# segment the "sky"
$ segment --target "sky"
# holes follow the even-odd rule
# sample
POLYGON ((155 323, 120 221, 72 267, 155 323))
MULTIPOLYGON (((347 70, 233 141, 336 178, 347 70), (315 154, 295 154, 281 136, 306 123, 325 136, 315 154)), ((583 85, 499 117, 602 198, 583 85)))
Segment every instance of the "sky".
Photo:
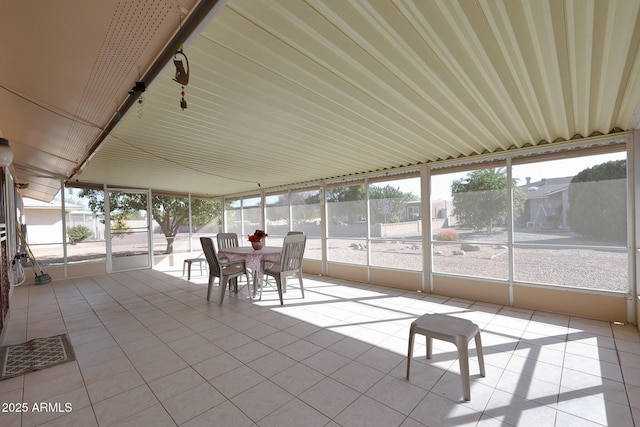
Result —
MULTIPOLYGON (((522 185, 526 183, 526 178, 530 177, 532 182, 538 181, 544 178, 549 178, 574 176, 586 168, 612 160, 617 160, 626 158, 626 151, 606 154, 550 161, 518 165, 514 166, 512 172, 514 178, 518 179, 518 184, 522 185)), ((466 176, 468 172, 462 172, 444 175, 438 175, 432 176, 432 200, 451 200, 450 187, 453 180, 462 178, 466 176)), ((401 191, 420 195, 420 182, 418 178, 414 180, 401 180, 382 183, 391 185, 395 187, 399 187, 401 191)))
MULTIPOLYGON (((573 176, 586 168, 612 160, 625 159, 626 151, 606 154, 550 161, 513 166, 513 177, 518 179, 518 185, 526 184, 526 177, 531 177, 531 181, 535 182, 545 178, 573 176)), ((468 172, 463 172, 452 174, 432 176, 432 200, 451 200, 450 188, 452 180, 464 177, 468 172)), ((388 181, 377 184, 383 186, 390 185, 397 188, 404 192, 410 192, 420 197, 421 192, 420 178, 388 181)), ((77 197, 67 203, 86 205, 87 201, 77 197)), ((80 189, 69 189, 75 194, 79 193, 80 189)), ((55 198, 59 199, 59 195, 55 198)))

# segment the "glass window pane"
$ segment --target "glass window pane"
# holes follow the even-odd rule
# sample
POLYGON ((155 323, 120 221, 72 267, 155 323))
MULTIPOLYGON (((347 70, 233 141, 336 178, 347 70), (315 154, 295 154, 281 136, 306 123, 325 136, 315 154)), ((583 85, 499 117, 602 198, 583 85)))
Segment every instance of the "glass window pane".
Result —
POLYGON ((106 261, 106 244, 104 239, 102 240, 86 240, 72 244, 71 243, 67 244, 67 262, 70 264, 82 262, 87 262, 106 261))
POLYGON ((197 252, 201 250, 201 246, 200 237, 212 237, 222 230, 222 204, 220 200, 215 200, 203 198, 192 197, 191 201, 192 217, 192 251, 197 252))
MULTIPOLYGON (((29 247, 40 266, 57 265, 62 265, 64 257, 63 248, 63 244, 33 244, 29 243, 29 247)), ((29 267, 25 267, 25 270, 28 275, 34 271, 29 267)), ((26 253, 23 249, 21 253, 26 253)))
POLYGON ((305 249, 304 258, 309 259, 322 260, 322 244, 321 205, 320 203, 321 191, 318 189, 315 190, 292 192, 290 198, 292 219, 291 220, 291 229, 295 231, 302 231, 306 234, 307 238, 305 249))
POLYGON ((365 191, 364 184, 349 186, 331 188, 327 190, 328 233, 328 237, 367 237, 366 229, 367 225, 365 191))
POLYGON ((371 254, 370 265, 375 266, 421 271, 422 267, 422 229, 420 191, 420 177, 373 183, 369 185, 370 210, 371 220, 370 228, 371 246, 371 254))
POLYGON ((367 243, 365 239, 367 235, 366 197, 364 184, 331 188, 327 190, 327 219, 328 223, 327 256, 328 261, 367 265, 367 243), (348 239, 353 237, 362 239, 348 239))
MULTIPOLYGON (((104 215, 93 212, 90 207, 90 199, 84 190, 68 187, 65 191, 65 219, 66 233, 62 234, 62 194, 58 193, 49 204, 25 198, 25 218, 27 226, 27 239, 34 255, 41 266, 50 265, 62 265, 64 261, 64 244, 66 244, 68 263, 106 261, 106 247, 104 237, 104 215)), ((103 191, 95 191, 96 200, 103 201, 103 191)))
POLYGON ((517 165, 513 167, 513 176, 518 179, 518 187, 513 191, 520 194, 524 202, 522 210, 515 213, 515 230, 514 241, 521 244, 514 252, 514 278, 519 281, 620 291, 628 291, 627 226, 627 206, 626 151, 608 154, 581 156, 564 159, 517 165))
POLYGON ((328 261, 353 264, 366 265, 367 261, 367 249, 366 240, 362 239, 335 239, 327 239, 327 257, 328 261))
POLYGON ((516 247, 514 252, 515 272, 515 280, 520 282, 550 284, 555 285, 624 292, 628 292, 628 257, 627 250, 622 248, 599 249, 595 248, 570 248, 516 247))
MULTIPOLYGON (((298 231, 303 231, 307 236, 307 240, 311 237, 320 238, 322 235, 320 193, 321 194, 320 190, 314 190, 310 191, 296 192, 291 193, 292 225, 292 229, 298 231)), ((305 250, 305 257, 307 257, 307 250, 305 250)), ((307 241, 307 246, 310 244, 307 241)))
MULTIPOLYGON (((104 213, 96 208, 92 209, 95 204, 91 202, 92 198, 86 190, 74 188, 65 188, 66 225, 67 231, 67 263, 106 261, 106 251, 105 234, 104 213)), ((95 200, 104 200, 104 191, 93 189, 95 200)))
POLYGON ((186 197, 169 196, 152 194, 152 223, 154 253, 159 254, 166 254, 184 252, 189 252, 189 199, 186 197))
POLYGON ((28 198, 23 199, 26 228, 26 237, 30 245, 53 244, 61 244, 64 239, 62 220, 62 207, 59 196, 51 202, 47 203, 28 198))
POLYGON ((150 248, 148 244, 149 233, 148 220, 149 213, 147 208, 149 199, 147 192, 134 192, 118 191, 109 191, 110 220, 111 246, 111 251, 114 260, 117 264, 117 258, 124 258, 139 255, 148 255, 150 248))
POLYGON ((240 199, 231 199, 226 201, 225 210, 225 231, 231 233, 236 233, 239 237, 243 235, 242 224, 242 208, 240 199))
POLYGON ((462 242, 434 242, 433 247, 433 266, 434 272, 454 274, 486 278, 503 279, 508 279, 509 261, 508 249, 505 245, 485 244, 470 244, 462 242))
POLYGON ((395 240, 371 240, 370 262, 372 266, 376 266, 388 268, 392 268, 416 271, 422 271, 423 263, 422 241, 415 239, 399 239, 395 240))
POLYGON ((304 259, 322 260, 322 240, 318 238, 311 238, 307 236, 304 255, 304 259))
POLYGON ((539 235, 551 230, 560 238, 565 240, 562 244, 569 244, 567 237, 573 239, 577 236, 600 241, 608 241, 607 245, 626 246, 626 153, 622 152, 603 155, 588 156, 513 166, 513 175, 518 181, 517 191, 522 194, 524 205, 515 221, 516 227, 515 242, 540 241, 539 235))
POLYGON ((269 236, 268 239, 268 246, 278 247, 282 247, 283 245, 284 237, 280 236, 277 236, 273 237, 269 236))
POLYGON ((242 200, 243 212, 243 222, 244 228, 243 232, 245 236, 239 235, 240 245, 249 245, 247 235, 252 234, 258 229, 265 229, 262 223, 261 202, 261 197, 254 197, 252 198, 245 198, 242 200))
POLYGON ((289 230, 289 199, 288 194, 283 194, 279 195, 271 195, 265 197, 265 207, 267 222, 266 227, 266 231, 269 236, 269 244, 273 245, 273 238, 277 236, 285 236, 289 230))
POLYGON ((509 275, 508 250, 506 246, 508 239, 507 229, 508 199, 507 195, 508 187, 506 168, 502 167, 484 168, 465 172, 436 175, 432 176, 431 189, 433 257, 434 272, 457 274, 488 278, 508 279, 509 275))
MULTIPOLYGON (((314 259, 321 260, 321 239, 311 238, 307 237, 303 259, 314 259)), ((282 247, 284 239, 284 236, 276 236, 272 237, 270 233, 268 240, 268 246, 282 247)))

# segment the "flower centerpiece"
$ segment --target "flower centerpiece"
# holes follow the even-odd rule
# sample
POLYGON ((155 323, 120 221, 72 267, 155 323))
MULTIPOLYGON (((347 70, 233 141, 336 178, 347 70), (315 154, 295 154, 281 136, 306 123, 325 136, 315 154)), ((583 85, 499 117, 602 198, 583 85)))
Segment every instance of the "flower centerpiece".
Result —
POLYGON ((251 243, 254 249, 257 250, 261 249, 264 245, 264 238, 268 236, 268 235, 265 231, 261 230, 255 230, 254 234, 252 235, 248 235, 248 239, 251 243))

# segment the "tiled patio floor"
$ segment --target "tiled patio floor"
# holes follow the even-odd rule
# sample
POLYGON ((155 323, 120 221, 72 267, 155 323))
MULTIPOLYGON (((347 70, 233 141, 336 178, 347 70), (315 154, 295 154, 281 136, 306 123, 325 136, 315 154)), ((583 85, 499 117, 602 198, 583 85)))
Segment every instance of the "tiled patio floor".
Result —
POLYGON ((601 426, 633 426, 640 417, 640 336, 634 327, 572 317, 306 276, 304 301, 295 285, 291 287, 281 308, 275 291, 268 289, 262 302, 248 301, 246 290, 227 296, 222 307, 217 302, 217 287, 210 303, 206 301, 205 277, 197 276, 189 282, 179 277, 181 273, 146 270, 55 282, 47 285, 18 287, 14 290, 10 322, 3 345, 23 342, 32 338, 67 333, 75 347, 76 361, 0 382, 0 426, 207 426, 381 426, 601 426), (404 380, 409 323, 426 312, 441 312, 469 318, 481 326, 487 376, 481 379, 474 349, 470 363, 472 401, 463 402, 455 349, 450 343, 435 341, 434 358, 427 363, 423 338, 417 341, 410 383, 404 380), (33 403, 60 403, 62 411, 33 412, 33 403), (8 413, 10 403, 29 403, 27 413, 8 413), (64 412, 64 403, 71 403, 72 411, 64 412))

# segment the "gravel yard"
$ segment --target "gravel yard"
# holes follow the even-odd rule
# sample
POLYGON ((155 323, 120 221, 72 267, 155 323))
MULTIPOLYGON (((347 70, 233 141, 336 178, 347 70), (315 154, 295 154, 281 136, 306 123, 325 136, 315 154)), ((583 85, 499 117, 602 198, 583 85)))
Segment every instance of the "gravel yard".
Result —
MULTIPOLYGON (((626 250, 616 251, 605 248, 601 249, 573 248, 569 249, 515 248, 515 280, 520 282, 553 284, 585 288, 610 290, 624 292, 628 291, 628 258, 626 250)), ((433 258, 434 272, 447 273, 508 280, 509 256, 506 247, 496 243, 478 244, 478 251, 466 251, 462 256, 454 253, 461 248, 462 242, 439 242, 435 244, 436 253, 433 258)), ((375 266, 422 271, 422 242, 414 240, 396 241, 372 241, 371 248, 371 264, 375 266)), ((367 252, 364 240, 346 239, 329 239, 328 244, 328 261, 366 265, 367 252)), ((69 262, 105 259, 105 242, 84 242, 74 245, 67 245, 69 262)), ((61 264, 61 245, 48 245, 31 247, 41 265, 61 264)), ((321 259, 320 239, 308 238, 305 257, 312 259, 321 259)), ((564 236, 549 236, 531 235, 528 241, 548 241, 552 237, 555 243, 564 236)), ((184 251, 188 248, 187 241, 176 239, 175 251, 184 251)), ((155 246, 164 248, 167 241, 160 237, 155 246)), ((132 252, 145 247, 133 244, 130 248, 132 252)))
MULTIPOLYGON (((548 249, 516 248, 514 255, 514 279, 520 282, 554 284, 584 288, 609 290, 625 292, 628 290, 628 261, 626 252, 614 252, 603 250, 581 249, 548 249)), ((464 255, 455 255, 451 247, 434 256, 434 271, 438 272, 470 275, 508 280, 508 253, 506 249, 495 246, 482 245, 480 251, 471 252, 467 251, 464 255)))

